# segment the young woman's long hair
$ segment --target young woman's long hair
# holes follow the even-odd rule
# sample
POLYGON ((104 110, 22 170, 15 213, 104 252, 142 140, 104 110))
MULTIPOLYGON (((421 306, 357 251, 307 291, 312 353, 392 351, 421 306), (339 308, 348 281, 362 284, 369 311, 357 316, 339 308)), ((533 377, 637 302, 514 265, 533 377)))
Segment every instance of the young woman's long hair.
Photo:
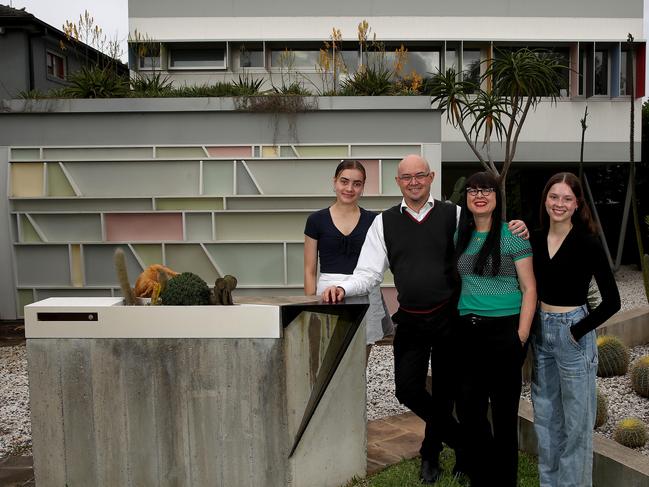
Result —
POLYGON ((366 171, 363 165, 360 161, 356 160, 345 159, 340 162, 336 168, 334 178, 338 177, 343 170, 352 169, 359 170, 362 174, 364 182, 366 178, 366 171))
POLYGON ((561 172, 552 176, 547 182, 543 191, 540 207, 540 219, 542 230, 548 230, 550 223, 549 217, 545 205, 550 188, 557 183, 564 183, 568 185, 576 197, 577 208, 571 218, 573 225, 578 226, 590 233, 595 234, 597 230, 597 226, 592 216, 590 208, 585 199, 583 189, 580 180, 575 174, 568 172, 561 172))
MULTIPOLYGON (((474 266, 473 272, 478 275, 485 275, 488 270, 493 277, 499 273, 501 261, 500 241, 501 233, 502 196, 497 178, 487 172, 478 172, 469 177, 466 183, 466 188, 491 188, 495 189, 496 205, 491 217, 492 223, 489 232, 477 256, 474 266)), ((465 193, 458 229, 458 238, 456 248, 456 259, 463 254, 471 241, 472 234, 475 229, 475 221, 472 213, 468 210, 467 203, 468 193, 465 193)))

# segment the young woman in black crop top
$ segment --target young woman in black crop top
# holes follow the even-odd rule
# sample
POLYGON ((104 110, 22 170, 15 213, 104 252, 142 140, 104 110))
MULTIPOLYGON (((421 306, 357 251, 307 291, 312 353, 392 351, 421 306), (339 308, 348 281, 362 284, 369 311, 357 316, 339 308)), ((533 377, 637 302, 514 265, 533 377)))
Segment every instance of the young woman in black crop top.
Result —
POLYGON ((596 392, 597 350, 594 330, 621 308, 619 293, 607 259, 595 233, 595 227, 578 178, 573 173, 559 173, 550 178, 544 189, 541 206, 541 230, 533 233, 531 239, 539 305, 539 323, 532 335, 532 344, 534 351, 534 371, 532 385, 532 399, 534 406, 534 425, 538 440, 540 485, 555 487, 573 485, 592 486, 592 434, 596 409, 596 392), (586 307, 588 288, 594 276, 603 301, 589 314, 586 307))

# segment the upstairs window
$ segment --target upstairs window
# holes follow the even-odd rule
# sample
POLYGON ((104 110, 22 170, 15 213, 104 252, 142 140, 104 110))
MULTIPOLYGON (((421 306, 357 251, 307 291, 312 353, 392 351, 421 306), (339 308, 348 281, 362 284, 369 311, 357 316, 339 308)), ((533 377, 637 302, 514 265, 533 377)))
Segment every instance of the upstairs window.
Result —
POLYGON ((259 44, 242 44, 239 48, 239 68, 265 68, 265 55, 263 45, 259 44))
POLYGON ((138 63, 139 69, 144 70, 159 69, 161 65, 160 44, 154 44, 149 44, 138 46, 138 63))
POLYGON ((622 50, 620 54, 620 96, 631 96, 631 88, 628 81, 632 78, 632 64, 630 60, 630 52, 626 50, 622 50))
POLYGON ((169 69, 194 69, 198 70, 219 69, 226 69, 226 50, 224 44, 210 44, 189 43, 185 44, 169 44, 169 69))
POLYGON ((594 92, 595 95, 609 95, 608 86, 609 73, 608 64, 608 51, 597 49, 595 55, 594 92))
POLYGON ((57 54, 47 50, 46 56, 47 68, 47 73, 49 77, 51 77, 62 80, 65 80, 66 76, 65 58, 57 54))

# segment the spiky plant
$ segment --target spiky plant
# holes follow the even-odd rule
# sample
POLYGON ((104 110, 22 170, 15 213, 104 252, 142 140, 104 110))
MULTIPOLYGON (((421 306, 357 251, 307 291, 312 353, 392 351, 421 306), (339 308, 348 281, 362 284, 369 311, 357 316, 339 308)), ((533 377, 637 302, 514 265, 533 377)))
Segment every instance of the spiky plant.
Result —
POLYGON ((633 417, 629 417, 621 420, 617 425, 614 432, 614 440, 619 443, 630 448, 639 448, 645 445, 649 437, 647 427, 640 419, 633 417))
POLYGON ((597 405, 595 423, 594 427, 597 428, 605 424, 608 419, 608 401, 606 397, 598 387, 596 390, 597 405))
POLYGON ((625 375, 628 369, 629 361, 629 353, 627 348, 617 337, 610 335, 603 335, 597 338, 597 344, 599 359, 597 375, 601 377, 608 377, 625 375))
POLYGON ((649 397, 649 355, 646 355, 634 361, 630 369, 631 383, 635 392, 644 397, 649 397))

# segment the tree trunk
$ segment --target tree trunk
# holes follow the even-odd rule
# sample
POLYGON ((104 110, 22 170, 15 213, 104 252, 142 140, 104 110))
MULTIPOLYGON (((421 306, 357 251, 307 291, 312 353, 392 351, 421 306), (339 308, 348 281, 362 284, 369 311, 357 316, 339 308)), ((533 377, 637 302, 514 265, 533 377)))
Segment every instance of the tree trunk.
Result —
POLYGON ((503 221, 507 221, 507 207, 506 184, 506 175, 504 175, 499 178, 499 185, 501 193, 502 199, 502 205, 501 218, 503 221))

